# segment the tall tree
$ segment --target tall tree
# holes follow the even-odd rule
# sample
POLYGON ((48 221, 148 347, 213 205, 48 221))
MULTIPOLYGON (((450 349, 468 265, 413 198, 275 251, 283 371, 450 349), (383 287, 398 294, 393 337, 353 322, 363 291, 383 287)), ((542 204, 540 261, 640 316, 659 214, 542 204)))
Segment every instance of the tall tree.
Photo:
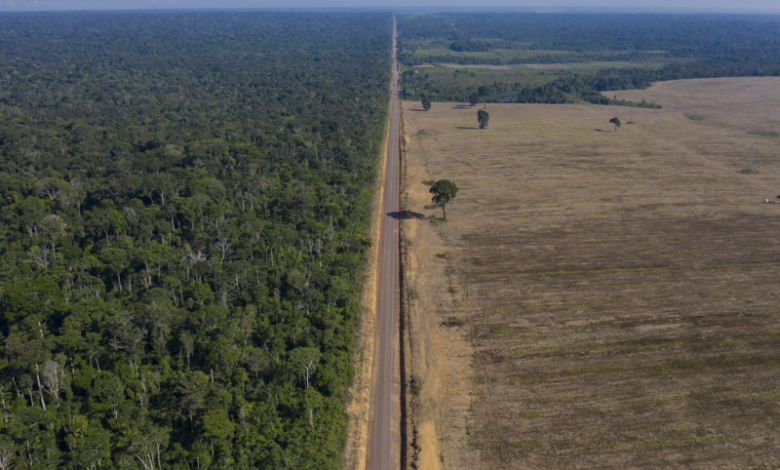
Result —
POLYGON ((433 194, 432 201, 433 202, 441 207, 443 211, 443 217, 446 221, 446 204, 457 196, 458 188, 452 181, 446 179, 436 181, 430 189, 430 193, 433 194))
POLYGON ((489 121, 490 117, 488 112, 484 110, 479 110, 478 113, 477 117, 480 129, 484 129, 487 128, 489 121))
POLYGON ((616 132, 618 128, 622 127, 621 126, 621 122, 618 117, 615 117, 611 119, 608 121, 612 124, 614 124, 614 132, 616 132))
POLYGON ((427 111, 431 109, 432 104, 430 96, 424 93, 421 97, 421 101, 423 108, 424 111, 427 111))

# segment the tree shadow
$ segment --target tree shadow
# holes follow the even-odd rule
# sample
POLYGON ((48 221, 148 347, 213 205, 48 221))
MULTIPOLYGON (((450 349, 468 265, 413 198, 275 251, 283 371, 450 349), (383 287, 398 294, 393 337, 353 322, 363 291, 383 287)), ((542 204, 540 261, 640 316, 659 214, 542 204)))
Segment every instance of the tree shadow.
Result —
POLYGON ((468 109, 473 108, 473 106, 467 105, 456 105, 452 107, 454 108, 452 109, 468 109))
POLYGON ((455 129, 464 130, 479 130, 479 128, 477 127, 455 127, 455 129))
POLYGON ((423 109, 413 108, 415 109, 410 109, 410 111, 417 112, 425 112, 425 110, 423 109))
POLYGON ((391 212, 387 214, 391 217, 398 220, 407 219, 414 219, 423 220, 427 218, 422 214, 411 211, 399 211, 397 212, 391 212))
POLYGON ((602 129, 594 129, 595 132, 609 132, 602 129))

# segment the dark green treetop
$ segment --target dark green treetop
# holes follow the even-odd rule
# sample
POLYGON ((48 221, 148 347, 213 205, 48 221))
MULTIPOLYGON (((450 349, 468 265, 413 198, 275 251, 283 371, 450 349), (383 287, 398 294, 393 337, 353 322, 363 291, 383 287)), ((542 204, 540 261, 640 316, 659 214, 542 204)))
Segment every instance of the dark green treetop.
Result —
POLYGON ((620 126, 621 128, 621 121, 616 117, 613 118, 608 121, 615 126, 614 131, 615 133, 620 126))
POLYGON ((480 129, 484 129, 487 128, 489 121, 490 117, 488 112, 484 110, 480 110, 479 109, 477 118, 478 120, 480 129))
POLYGON ((445 179, 436 181, 430 189, 430 193, 433 194, 432 201, 442 207, 444 220, 446 220, 446 204, 457 196, 458 188, 452 181, 445 179))
POLYGON ((421 97, 421 101, 424 111, 426 111, 430 110, 432 105, 430 96, 426 95, 422 95, 421 97))

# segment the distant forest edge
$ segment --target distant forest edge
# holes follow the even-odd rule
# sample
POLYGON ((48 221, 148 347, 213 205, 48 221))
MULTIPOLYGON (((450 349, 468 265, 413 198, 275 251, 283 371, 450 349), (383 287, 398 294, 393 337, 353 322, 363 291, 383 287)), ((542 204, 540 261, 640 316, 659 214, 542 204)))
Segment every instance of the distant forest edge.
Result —
POLYGON ((345 438, 345 389, 353 378, 351 359, 365 251, 372 241, 365 238, 372 189, 388 111, 392 17, 388 14, 237 13, 28 14, 0 15, 0 345, 0 463, 6 468, 55 469, 338 469, 345 438))
POLYGON ((416 99, 423 94, 440 101, 475 101, 537 103, 591 102, 601 104, 631 104, 614 101, 602 95, 603 91, 645 88, 655 81, 700 78, 780 75, 780 16, 563 14, 477 14, 399 15, 400 58, 407 67, 429 63, 485 64, 490 65, 576 63, 596 61, 614 61, 616 66, 591 71, 543 72, 532 81, 521 77, 514 81, 505 74, 493 79, 488 72, 472 81, 452 74, 434 73, 422 69, 405 71, 403 78, 405 99, 416 99), (618 62, 634 62, 636 66, 628 67, 618 62), (641 66, 652 60, 657 66, 641 66))

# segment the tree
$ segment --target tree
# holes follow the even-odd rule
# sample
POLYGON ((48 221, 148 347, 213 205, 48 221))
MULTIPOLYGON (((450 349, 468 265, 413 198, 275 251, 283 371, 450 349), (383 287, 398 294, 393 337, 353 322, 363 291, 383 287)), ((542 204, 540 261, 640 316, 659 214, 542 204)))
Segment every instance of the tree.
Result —
POLYGON ((486 107, 487 97, 491 94, 492 90, 490 86, 486 85, 478 87, 478 96, 484 103, 486 107))
POLYGON ((446 205, 450 200, 455 198, 459 188, 450 180, 443 179, 436 182, 430 189, 430 193, 433 193, 432 202, 433 202, 441 207, 443 211, 443 217, 446 221, 446 205))
POLYGON ((64 385, 65 375, 62 369, 58 363, 48 359, 44 364, 43 369, 43 374, 42 379, 46 389, 53 396, 55 400, 59 399, 60 391, 64 385))
POLYGON ((426 111, 430 110, 432 105, 430 97, 427 95, 421 95, 421 100, 424 111, 426 111))
POLYGON ((614 132, 616 132, 619 127, 621 127, 621 121, 616 117, 615 117, 611 119, 610 120, 609 122, 615 126, 614 132))
POLYGON ((14 452, 13 443, 9 441, 2 441, 0 444, 0 470, 11 470, 14 466, 14 452))
POLYGON ((480 129, 485 129, 488 125, 488 124, 490 117, 488 112, 484 110, 479 110, 478 113, 478 120, 480 129))
POLYGON ((61 194, 70 190, 70 185, 67 181, 57 178, 46 177, 39 180, 36 184, 36 194, 40 197, 46 197, 53 201, 61 194))
POLYGON ((220 409, 208 409, 201 418, 201 425, 204 431, 204 436, 219 441, 225 441, 228 437, 232 435, 235 429, 235 425, 231 422, 229 417, 224 409, 218 408, 220 409))
POLYGON ((469 103, 472 107, 478 104, 479 102, 479 94, 475 92, 469 95, 469 103))
POLYGON ((318 348, 302 347, 300 348, 296 348, 289 352, 289 360, 293 373, 300 373, 305 379, 305 389, 309 389, 311 376, 321 359, 322 355, 318 348))

